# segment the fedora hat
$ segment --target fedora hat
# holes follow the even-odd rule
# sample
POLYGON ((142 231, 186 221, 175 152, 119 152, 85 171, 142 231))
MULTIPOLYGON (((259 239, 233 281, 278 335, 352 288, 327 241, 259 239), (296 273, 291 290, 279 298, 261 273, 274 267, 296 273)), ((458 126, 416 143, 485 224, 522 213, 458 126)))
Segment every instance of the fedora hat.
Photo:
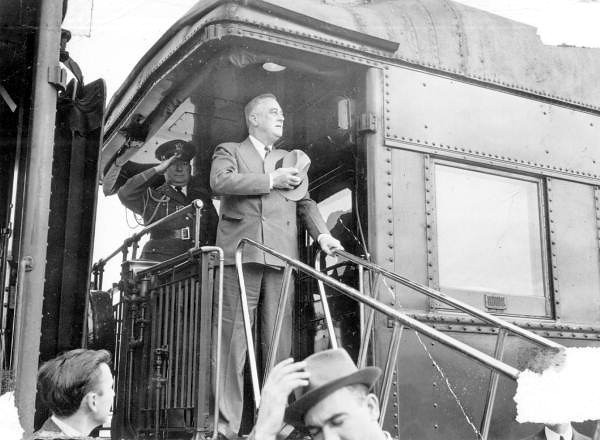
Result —
POLYGON ((298 169, 298 176, 302 179, 300 184, 294 188, 290 189, 278 189, 286 199, 293 201, 297 201, 303 198, 306 194, 308 190, 308 178, 307 173, 311 163, 309 156, 302 151, 297 149, 289 151, 274 149, 265 157, 264 168, 267 173, 279 168, 283 168, 292 167, 298 169))
POLYGON ((353 385, 362 384, 371 389, 381 374, 381 370, 377 367, 369 367, 358 369, 347 352, 343 349, 330 349, 313 354, 305 359, 307 365, 305 370, 310 373, 310 377, 308 386, 296 389, 295 392, 296 400, 286 408, 285 417, 286 423, 296 426, 303 426, 305 413, 320 401, 341 388, 353 385))

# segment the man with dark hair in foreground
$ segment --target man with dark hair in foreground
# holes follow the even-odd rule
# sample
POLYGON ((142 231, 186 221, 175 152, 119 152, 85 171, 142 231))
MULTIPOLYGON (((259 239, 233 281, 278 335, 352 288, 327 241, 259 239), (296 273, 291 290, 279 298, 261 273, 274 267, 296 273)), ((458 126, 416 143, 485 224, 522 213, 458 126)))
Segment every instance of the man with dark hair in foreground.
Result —
POLYGON ((110 417, 115 393, 113 389, 113 377, 109 366, 111 359, 110 353, 105 350, 97 350, 77 349, 66 352, 43 364, 38 373, 38 391, 42 401, 50 410, 52 414, 46 421, 40 430, 34 434, 34 438, 41 437, 47 437, 52 433, 70 437, 87 437, 94 428, 105 423, 110 417))
POLYGON ((293 359, 287 359, 273 368, 264 386, 256 425, 250 436, 251 440, 275 440, 282 427, 283 421, 307 433, 314 440, 391 440, 390 434, 382 430, 378 422, 380 414, 378 398, 370 392, 381 373, 380 369, 376 367, 357 368, 346 351, 342 349, 327 350, 311 355, 302 362, 293 363, 293 359), (288 396, 293 390, 297 399, 286 408, 288 396))

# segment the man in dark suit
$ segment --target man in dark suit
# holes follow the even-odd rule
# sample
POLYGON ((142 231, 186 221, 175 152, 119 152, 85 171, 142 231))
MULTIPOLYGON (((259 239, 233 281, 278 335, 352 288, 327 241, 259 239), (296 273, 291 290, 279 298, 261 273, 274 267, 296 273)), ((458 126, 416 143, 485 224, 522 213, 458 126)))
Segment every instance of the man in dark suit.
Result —
POLYGON ((543 429, 536 433, 522 440, 591 440, 591 438, 578 432, 572 427, 570 423, 561 423, 563 424, 550 425, 546 425, 543 429))
POLYGON ((107 422, 111 415, 114 396, 113 383, 113 377, 109 366, 111 358, 110 353, 104 350, 94 350, 78 349, 66 352, 43 364, 38 373, 38 391, 42 401, 50 410, 52 414, 38 431, 34 434, 34 438, 48 438, 55 434, 60 434, 68 438, 74 438, 87 437, 93 429, 107 422))
MULTIPOLYGON (((224 362, 220 385, 220 413, 223 423, 218 430, 227 437, 235 437, 239 430, 243 404, 243 372, 247 349, 240 306, 238 281, 234 264, 234 253, 240 238, 250 238, 293 258, 298 258, 298 239, 297 216, 302 219, 309 233, 326 253, 330 253, 341 247, 339 241, 331 237, 314 201, 305 193, 297 197, 286 197, 286 191, 294 191, 303 182, 299 170, 292 167, 284 167, 271 170, 265 163, 265 158, 280 152, 272 151, 273 145, 282 135, 284 115, 274 95, 264 94, 254 98, 244 108, 249 137, 241 143, 224 143, 216 147, 213 157, 210 180, 213 191, 221 196, 220 215, 217 231, 216 245, 223 248, 225 260, 223 315, 223 341, 221 355, 224 362)), ((282 261, 255 248, 249 247, 243 252, 244 274, 251 319, 259 309, 263 361, 265 361, 273 330, 282 281, 282 261)), ((278 360, 290 356, 293 295, 287 303, 278 353, 278 360)))
MULTIPOLYGON (((195 199, 201 199, 204 205, 201 214, 200 245, 214 245, 217 220, 217 215, 212 201, 210 192, 192 177, 190 162, 196 152, 193 144, 180 140, 174 140, 162 144, 156 149, 155 156, 161 163, 132 177, 119 189, 118 196, 124 205, 143 218, 143 224, 148 225, 188 205, 195 199), (162 176, 165 182, 160 184, 162 176)), ((150 239, 143 249, 141 258, 156 261, 163 261, 181 254, 193 247, 194 231, 194 216, 188 215, 153 230, 150 234, 150 239)))

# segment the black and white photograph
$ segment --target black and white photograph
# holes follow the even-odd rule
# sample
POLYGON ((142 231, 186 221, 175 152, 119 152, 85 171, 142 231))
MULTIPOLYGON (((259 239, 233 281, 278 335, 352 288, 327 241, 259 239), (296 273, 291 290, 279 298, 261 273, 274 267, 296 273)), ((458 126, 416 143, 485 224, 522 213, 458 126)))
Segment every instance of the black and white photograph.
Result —
POLYGON ((235 440, 600 440, 600 0, 0 0, 0 439, 235 440))

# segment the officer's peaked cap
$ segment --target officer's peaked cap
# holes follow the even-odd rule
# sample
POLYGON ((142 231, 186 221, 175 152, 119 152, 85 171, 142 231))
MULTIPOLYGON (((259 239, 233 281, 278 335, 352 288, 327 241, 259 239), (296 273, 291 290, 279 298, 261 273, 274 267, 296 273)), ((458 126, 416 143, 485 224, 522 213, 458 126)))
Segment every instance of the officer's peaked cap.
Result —
POLYGON ((173 155, 178 154, 180 159, 184 161, 191 161, 195 154, 196 150, 195 146, 188 142, 181 140, 171 140, 160 145, 156 148, 155 153, 156 158, 161 161, 171 158, 173 155))

